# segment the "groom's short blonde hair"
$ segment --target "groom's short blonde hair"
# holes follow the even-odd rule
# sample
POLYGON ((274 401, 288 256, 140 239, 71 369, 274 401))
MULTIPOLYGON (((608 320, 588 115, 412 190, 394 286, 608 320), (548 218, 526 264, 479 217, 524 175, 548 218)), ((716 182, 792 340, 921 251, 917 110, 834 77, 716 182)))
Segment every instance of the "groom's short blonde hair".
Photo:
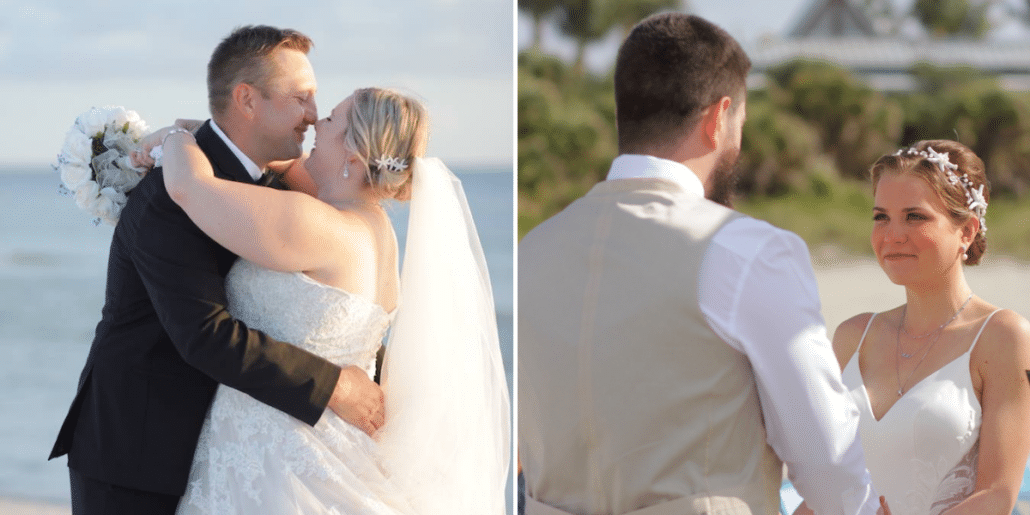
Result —
POLYGON ((216 116, 223 114, 229 105, 233 89, 240 83, 249 84, 257 88, 267 97, 267 84, 275 76, 276 70, 270 58, 275 49, 284 48, 300 51, 307 54, 313 45, 312 39, 296 30, 277 28, 263 25, 239 27, 226 37, 215 49, 209 61, 207 79, 210 112, 216 116))

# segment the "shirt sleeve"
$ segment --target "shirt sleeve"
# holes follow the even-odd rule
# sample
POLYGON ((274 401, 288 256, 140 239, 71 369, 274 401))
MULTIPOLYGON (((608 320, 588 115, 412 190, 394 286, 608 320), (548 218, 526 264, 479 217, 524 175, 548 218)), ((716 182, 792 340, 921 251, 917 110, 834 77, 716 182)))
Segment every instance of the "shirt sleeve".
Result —
POLYGON ((806 245, 798 236, 757 220, 745 218, 730 222, 716 234, 702 264, 699 288, 700 307, 713 330, 732 347, 748 356, 755 375, 769 444, 787 465, 792 483, 816 514, 873 515, 880 504, 873 489, 857 433, 859 412, 844 385, 824 326, 818 292, 806 245))

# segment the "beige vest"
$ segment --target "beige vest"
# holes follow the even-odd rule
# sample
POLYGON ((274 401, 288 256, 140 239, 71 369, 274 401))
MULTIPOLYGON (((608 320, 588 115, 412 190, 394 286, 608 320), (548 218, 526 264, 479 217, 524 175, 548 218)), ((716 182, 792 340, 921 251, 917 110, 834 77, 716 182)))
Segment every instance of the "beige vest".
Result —
POLYGON ((779 509, 780 462, 767 443, 754 377, 748 359, 721 340, 708 326, 698 305, 698 271, 714 233, 739 213, 687 193, 674 183, 660 179, 625 179, 599 183, 586 195, 527 235, 519 244, 518 367, 519 454, 526 480, 528 514, 620 515, 644 509, 640 514, 776 514, 779 509))

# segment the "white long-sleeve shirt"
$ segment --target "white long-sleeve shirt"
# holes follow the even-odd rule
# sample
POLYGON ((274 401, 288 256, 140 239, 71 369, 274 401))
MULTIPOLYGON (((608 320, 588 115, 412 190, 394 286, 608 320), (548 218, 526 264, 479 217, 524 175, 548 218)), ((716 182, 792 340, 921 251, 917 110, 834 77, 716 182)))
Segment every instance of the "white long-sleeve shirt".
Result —
MULTIPOLYGON (((755 376, 770 446, 787 465, 792 483, 816 514, 873 515, 879 506, 878 497, 873 489, 857 433, 859 412, 844 386, 821 313, 818 291, 805 242, 794 234, 753 218, 743 217, 725 224, 715 235, 701 265, 698 294, 701 310, 712 329, 729 345, 749 357, 755 376)), ((704 187, 696 175, 682 164, 650 156, 624 154, 613 161, 607 180, 646 177, 673 180, 687 191, 704 197, 704 187)))

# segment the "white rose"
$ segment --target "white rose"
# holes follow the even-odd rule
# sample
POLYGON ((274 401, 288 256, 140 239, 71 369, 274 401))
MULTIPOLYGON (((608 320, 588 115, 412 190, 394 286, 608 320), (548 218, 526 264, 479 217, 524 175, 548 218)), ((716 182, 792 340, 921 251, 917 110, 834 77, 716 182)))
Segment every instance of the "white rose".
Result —
POLYGON ((108 106, 106 108, 108 112, 108 122, 113 126, 119 128, 129 121, 128 112, 123 106, 108 106))
POLYGON ((92 173, 88 166, 76 163, 68 162, 60 165, 61 179, 63 183, 70 191, 74 191, 81 185, 86 182, 91 180, 92 173))
POLYGON ((98 108, 93 108, 78 117, 76 124, 88 137, 92 137, 99 133, 104 132, 106 123, 108 118, 106 111, 98 108))
POLYGON ((94 181, 88 181, 79 185, 75 192, 75 200, 78 207, 91 213, 95 202, 99 194, 99 187, 94 181))
POLYGON ((91 161, 92 145, 92 140, 83 133, 73 127, 67 132, 64 145, 61 152, 61 157, 62 163, 73 163, 85 166, 91 161))
POLYGON ((146 123, 136 111, 127 111, 126 118, 129 124, 126 135, 135 143, 136 143, 150 132, 146 123))

